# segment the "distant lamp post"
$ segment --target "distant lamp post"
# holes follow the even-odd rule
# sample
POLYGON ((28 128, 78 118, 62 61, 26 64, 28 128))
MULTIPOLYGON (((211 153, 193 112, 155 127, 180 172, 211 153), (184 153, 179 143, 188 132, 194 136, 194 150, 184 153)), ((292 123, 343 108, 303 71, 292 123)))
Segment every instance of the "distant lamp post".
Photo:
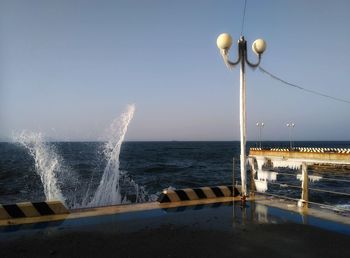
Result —
POLYGON ((289 122, 285 125, 289 128, 289 136, 290 146, 290 150, 292 150, 294 146, 293 145, 292 135, 293 131, 292 133, 294 126, 295 128, 295 123, 291 122, 289 122))
POLYGON ((240 157, 241 177, 242 191, 241 189, 243 200, 247 196, 246 173, 246 111, 246 91, 245 68, 245 64, 247 64, 251 67, 256 68, 260 64, 261 56, 266 48, 266 42, 262 39, 258 39, 253 42, 252 47, 253 52, 259 57, 257 63, 252 63, 248 60, 247 55, 247 42, 242 35, 238 41, 238 56, 237 60, 233 62, 229 60, 228 53, 233 41, 231 36, 227 33, 223 33, 218 36, 217 41, 217 45, 219 49, 225 63, 229 68, 233 68, 238 64, 240 64, 240 135, 241 153, 240 157))
POLYGON ((257 122, 256 125, 259 129, 259 147, 261 150, 262 146, 262 128, 264 127, 264 123, 262 122, 257 122))

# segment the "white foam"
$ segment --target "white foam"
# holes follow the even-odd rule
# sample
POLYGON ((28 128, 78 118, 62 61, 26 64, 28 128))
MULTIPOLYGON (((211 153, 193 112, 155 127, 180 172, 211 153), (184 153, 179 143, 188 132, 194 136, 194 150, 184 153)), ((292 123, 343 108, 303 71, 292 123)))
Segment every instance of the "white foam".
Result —
MULTIPOLYGON (((322 179, 322 176, 310 175, 308 175, 309 180, 312 182, 316 182, 322 179)), ((297 179, 301 181, 302 181, 302 174, 297 174, 297 179)))
POLYGON ((139 186, 133 179, 132 180, 126 171, 120 171, 120 184, 124 189, 125 187, 125 195, 123 199, 124 200, 123 203, 129 203, 131 202, 127 199, 127 195, 129 194, 131 195, 135 194, 135 202, 146 202, 146 199, 147 193, 144 187, 143 186, 139 186))
POLYGON ((123 143, 127 130, 129 124, 133 117, 135 110, 135 105, 129 105, 126 112, 121 115, 120 118, 114 120, 111 125, 109 129, 109 134, 107 143, 105 144, 104 153, 107 160, 107 164, 105 168, 99 185, 91 201, 88 205, 92 207, 108 205, 119 204, 123 201, 120 192, 120 186, 119 182, 120 178, 119 163, 119 157, 122 143, 123 143))
POLYGON ((268 186, 267 181, 262 180, 258 180, 254 179, 255 185, 258 192, 266 192, 268 190, 268 186))
POLYGON ((47 201, 54 200, 59 200, 65 203, 65 199, 59 187, 57 178, 61 168, 60 163, 60 159, 54 148, 44 141, 41 133, 28 132, 24 131, 19 134, 14 136, 14 140, 26 148, 31 156, 32 156, 35 162, 36 173, 39 175, 44 189, 44 193, 47 201))
POLYGON ((277 179, 277 177, 278 173, 276 172, 260 170, 258 170, 257 173, 258 180, 276 181, 277 179))

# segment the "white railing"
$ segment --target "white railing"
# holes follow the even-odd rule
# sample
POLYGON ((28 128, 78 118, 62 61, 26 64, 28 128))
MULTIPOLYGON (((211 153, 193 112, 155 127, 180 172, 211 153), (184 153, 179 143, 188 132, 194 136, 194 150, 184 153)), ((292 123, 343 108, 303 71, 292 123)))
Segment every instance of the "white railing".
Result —
POLYGON ((350 210, 323 203, 310 201, 309 198, 309 193, 312 192, 325 193, 334 195, 339 196, 349 197, 350 201, 350 193, 328 189, 317 188, 315 187, 310 187, 309 182, 322 181, 338 182, 345 183, 349 183, 350 187, 350 176, 341 175, 343 176, 335 175, 334 177, 313 175, 308 175, 308 167, 306 162, 302 162, 302 164, 299 170, 302 173, 289 173, 263 170, 255 165, 256 161, 254 157, 250 157, 249 159, 251 167, 251 193, 257 192, 260 193, 296 201, 299 207, 308 207, 309 204, 313 204, 333 209, 339 211, 350 212, 350 210), (301 194, 300 198, 294 198, 290 196, 277 194, 268 192, 268 185, 273 185, 277 186, 281 188, 301 189, 301 194), (290 182, 278 182, 278 176, 288 176, 295 177, 296 179, 301 181, 301 184, 293 184, 290 182))

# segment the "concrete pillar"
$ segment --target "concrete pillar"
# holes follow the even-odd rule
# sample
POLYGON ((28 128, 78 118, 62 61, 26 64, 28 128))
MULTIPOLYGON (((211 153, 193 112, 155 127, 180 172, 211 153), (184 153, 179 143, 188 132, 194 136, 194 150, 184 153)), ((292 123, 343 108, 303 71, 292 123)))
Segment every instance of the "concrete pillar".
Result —
POLYGON ((302 191, 301 198, 298 202, 298 206, 301 207, 307 207, 308 205, 308 199, 309 201, 308 194, 308 181, 309 183, 308 176, 307 166, 306 162, 302 162, 302 191))

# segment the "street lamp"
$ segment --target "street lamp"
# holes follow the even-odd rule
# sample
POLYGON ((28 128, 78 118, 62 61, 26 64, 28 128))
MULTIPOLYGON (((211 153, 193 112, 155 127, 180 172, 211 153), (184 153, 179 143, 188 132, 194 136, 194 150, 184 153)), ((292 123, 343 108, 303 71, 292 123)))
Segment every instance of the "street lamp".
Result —
POLYGON ((262 138, 262 128, 264 127, 264 123, 262 122, 258 122, 257 121, 256 126, 259 127, 259 147, 261 150, 262 146, 261 142, 262 138))
POLYGON ((219 49, 225 63, 229 68, 233 68, 235 66, 240 63, 240 137, 241 149, 240 162, 241 166, 242 196, 244 199, 247 195, 246 176, 246 100, 246 89, 245 70, 245 66, 246 62, 250 67, 256 68, 260 63, 262 53, 266 50, 266 42, 262 39, 258 39, 253 42, 252 47, 253 52, 259 57, 257 63, 252 63, 248 61, 247 54, 247 42, 242 35, 238 41, 238 58, 235 62, 229 61, 228 53, 233 41, 231 36, 227 33, 223 33, 217 37, 217 45, 219 49))
POLYGON ((292 135, 292 130, 295 126, 295 123, 291 122, 289 122, 285 125, 289 128, 289 134, 290 146, 290 150, 294 149, 293 148, 292 135))

